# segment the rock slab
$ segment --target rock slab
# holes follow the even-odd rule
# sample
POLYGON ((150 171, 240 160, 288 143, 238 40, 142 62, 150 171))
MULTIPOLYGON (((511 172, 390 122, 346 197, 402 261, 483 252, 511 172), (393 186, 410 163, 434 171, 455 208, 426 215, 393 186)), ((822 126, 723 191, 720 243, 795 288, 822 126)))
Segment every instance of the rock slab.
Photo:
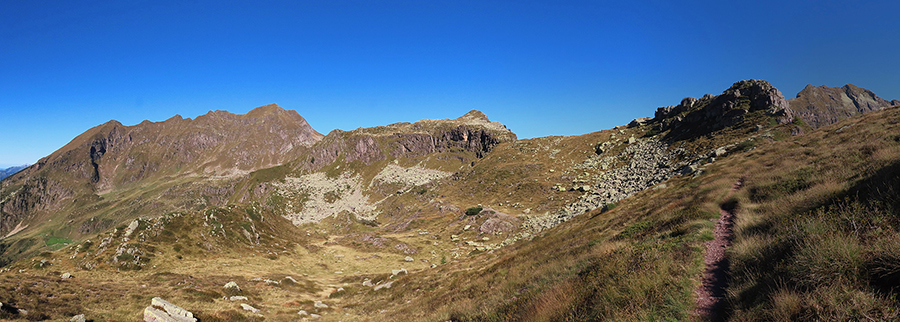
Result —
POLYGON ((192 313, 184 309, 166 301, 158 297, 154 297, 151 302, 151 306, 146 307, 143 314, 145 322, 196 322, 197 320, 192 313))

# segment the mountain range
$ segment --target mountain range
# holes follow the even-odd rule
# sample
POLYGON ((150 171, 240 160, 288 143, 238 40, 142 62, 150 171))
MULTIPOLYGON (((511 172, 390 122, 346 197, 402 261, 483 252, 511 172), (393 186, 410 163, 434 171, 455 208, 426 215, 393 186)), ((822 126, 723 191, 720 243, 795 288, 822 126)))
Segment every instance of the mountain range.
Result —
POLYGON ((88 130, 52 154, 0 181, 0 319, 164 320, 172 315, 196 317, 203 321, 312 319, 352 321, 419 320, 423 321, 678 320, 841 320, 898 318, 896 295, 900 287, 900 251, 896 166, 900 161, 898 100, 888 101, 856 85, 807 87, 790 100, 765 80, 744 80, 718 94, 686 99, 624 125, 578 136, 523 139, 476 109, 456 119, 430 120, 319 134, 299 113, 270 104, 241 115, 215 110, 194 119, 174 118, 125 126, 114 120, 88 130))
POLYGON ((19 166, 13 166, 8 168, 2 169, 0 169, 0 180, 13 174, 29 166, 27 165, 23 165, 19 166))

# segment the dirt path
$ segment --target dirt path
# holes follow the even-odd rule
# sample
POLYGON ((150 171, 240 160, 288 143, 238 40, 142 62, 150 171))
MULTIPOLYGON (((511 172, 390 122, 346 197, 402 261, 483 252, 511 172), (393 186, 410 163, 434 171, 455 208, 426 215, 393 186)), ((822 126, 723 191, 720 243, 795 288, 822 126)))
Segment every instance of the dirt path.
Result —
MULTIPOLYGON (((725 300, 726 290, 728 285, 727 274, 730 264, 729 259, 725 256, 726 248, 732 245, 734 218, 737 206, 736 202, 727 202, 721 206, 719 219, 716 224, 714 233, 715 239, 706 243, 706 252, 704 258, 706 268, 703 275, 700 287, 696 291, 698 296, 696 314, 701 320, 710 321, 717 321, 721 320, 720 311, 725 300)), ((743 186, 744 178, 741 178, 735 183, 726 199, 743 186)))

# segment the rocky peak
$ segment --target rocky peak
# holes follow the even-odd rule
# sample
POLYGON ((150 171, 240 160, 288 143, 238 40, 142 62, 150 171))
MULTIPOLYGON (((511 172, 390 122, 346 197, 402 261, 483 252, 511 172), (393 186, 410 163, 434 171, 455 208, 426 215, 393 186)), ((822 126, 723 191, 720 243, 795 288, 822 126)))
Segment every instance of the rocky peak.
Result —
POLYGON ((853 116, 883 109, 897 104, 878 97, 870 90, 849 84, 842 87, 814 86, 810 84, 797 94, 796 98, 789 100, 790 109, 796 115, 813 128, 817 128, 829 125, 853 116))
POLYGON ((750 79, 737 82, 721 94, 714 96, 708 94, 699 99, 691 97, 684 98, 679 105, 662 107, 657 110, 653 121, 658 123, 658 131, 675 130, 671 135, 696 135, 714 131, 738 124, 746 114, 762 110, 767 115, 777 117, 779 123, 787 123, 793 120, 792 114, 782 93, 767 81, 750 79))
POLYGON ((472 110, 460 117, 456 120, 463 121, 473 121, 490 122, 490 121, 486 115, 482 112, 477 110, 472 110))

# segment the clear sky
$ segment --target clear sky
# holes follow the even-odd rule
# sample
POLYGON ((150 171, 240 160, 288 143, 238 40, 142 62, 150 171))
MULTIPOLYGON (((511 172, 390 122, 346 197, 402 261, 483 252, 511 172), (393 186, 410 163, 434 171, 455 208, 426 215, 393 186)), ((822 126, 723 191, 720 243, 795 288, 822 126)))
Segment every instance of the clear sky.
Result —
POLYGON ((323 135, 336 128, 346 130, 428 118, 455 118, 474 108, 483 111, 493 120, 503 122, 521 138, 588 133, 626 123, 636 117, 651 116, 658 106, 675 105, 684 97, 720 93, 736 81, 753 78, 769 80, 790 99, 807 84, 837 86, 850 83, 870 89, 887 100, 900 98, 900 22, 900 1, 493 1, 489 0, 359 1, 328 0, 288 1, 72 1, 0 0, 0 165, 31 163, 59 148, 84 131, 114 118, 128 126, 145 120, 162 121, 176 114, 192 118, 216 109, 242 114, 257 106, 274 103, 297 111, 323 135))

